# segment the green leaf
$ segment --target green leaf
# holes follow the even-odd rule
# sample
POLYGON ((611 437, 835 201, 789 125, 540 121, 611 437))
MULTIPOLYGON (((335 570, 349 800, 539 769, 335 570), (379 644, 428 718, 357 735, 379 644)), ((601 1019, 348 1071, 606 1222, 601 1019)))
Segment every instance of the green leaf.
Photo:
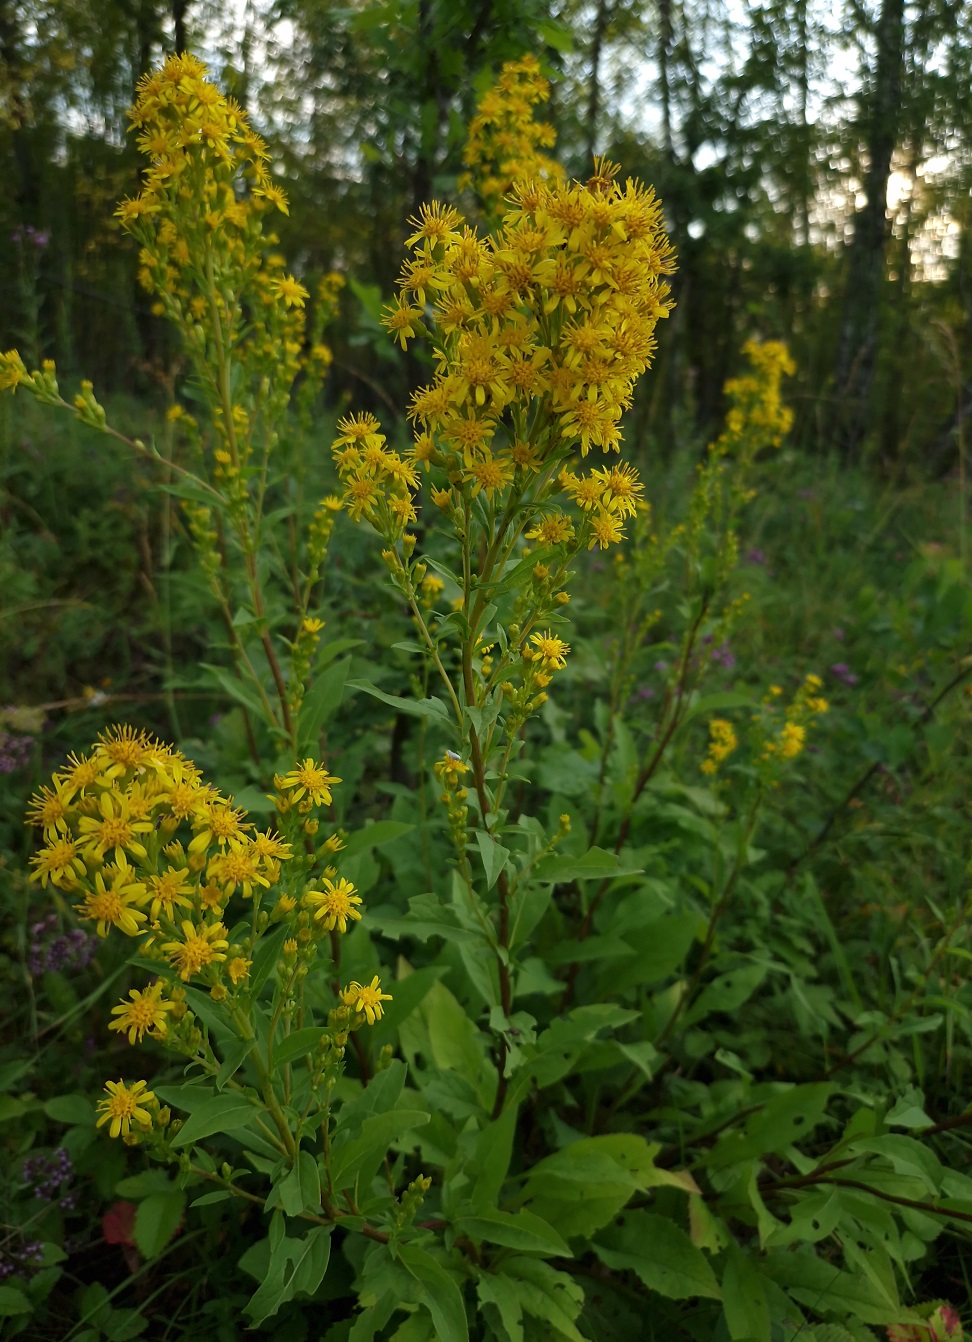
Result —
POLYGON ((229 1191, 224 1189, 204 1194, 194 1199, 190 1205, 192 1207, 197 1207, 209 1205, 224 1201, 230 1199, 233 1195, 229 1191))
POLYGON ((696 1002, 685 1015, 685 1024, 695 1024, 712 1014, 728 1014, 734 1012, 750 998, 765 978, 767 966, 758 964, 751 964, 723 974, 706 985, 696 1002))
POLYGON ((431 1314, 439 1342, 468 1342, 469 1337, 466 1313, 460 1291, 453 1277, 428 1253, 412 1244, 403 1244, 398 1247, 398 1258, 419 1283, 422 1289, 423 1303, 431 1314))
POLYGON ((538 1162, 531 1170, 522 1195, 534 1212, 568 1238, 579 1235, 588 1237, 611 1221, 637 1191, 643 1191, 655 1183, 654 1157, 659 1148, 657 1144, 650 1145, 639 1135, 618 1133, 601 1135, 576 1141, 538 1162))
POLYGON ((770 1099, 758 1112, 750 1116, 743 1130, 730 1132, 723 1137, 705 1159, 709 1167, 718 1168, 778 1152, 803 1139, 818 1125, 826 1119, 826 1107, 837 1086, 830 1083, 811 1083, 791 1087, 770 1099))
POLYGON ((755 702, 750 694, 737 691, 722 691, 701 697, 692 704, 682 720, 683 727, 698 716, 710 713, 716 713, 738 708, 753 710, 755 702))
MULTIPOLYGON (((601 960, 616 960, 628 958, 634 954, 633 948, 619 936, 609 935, 591 935, 583 941, 565 941, 551 949, 546 956, 547 963, 552 966, 595 962, 601 960)), ((639 962, 639 978, 641 973, 641 967, 639 962)))
POLYGON ((278 1311, 279 1307, 300 1293, 311 1295, 316 1291, 328 1267, 331 1227, 314 1227, 300 1240, 283 1237, 272 1247, 265 1279, 246 1305, 245 1309, 255 1328, 278 1311))
POLYGON ((909 1087, 895 1103, 885 1117, 884 1121, 887 1126, 913 1129, 933 1126, 933 1121, 923 1109, 924 1097, 921 1091, 914 1087, 909 1087))
POLYGON ((523 1342, 522 1308, 516 1283, 504 1275, 481 1272, 477 1279, 477 1292, 481 1305, 492 1305, 497 1311, 501 1325, 505 1329, 507 1342, 523 1342))
POLYGON ((394 1109, 365 1119, 356 1135, 343 1142, 336 1138, 332 1147, 331 1172, 335 1193, 349 1187, 372 1165, 377 1168, 392 1143, 414 1129, 429 1122, 432 1115, 425 1111, 410 1109, 394 1109))
POLYGON ((370 1032, 372 1043, 376 1050, 397 1037, 399 1028, 419 1006, 434 984, 448 971, 446 965, 432 965, 412 972, 394 981, 390 988, 393 1000, 386 1005, 382 1018, 370 1032))
POLYGON ((770 1314, 764 1279, 751 1260, 737 1245, 732 1244, 722 1281, 723 1307, 730 1338, 734 1342, 771 1342, 770 1314))
POLYGON ((552 1335, 548 1328, 543 1331, 544 1339, 565 1339, 569 1342, 586 1342, 574 1323, 583 1305, 583 1288, 571 1277, 539 1259, 518 1256, 503 1261, 504 1275, 512 1279, 523 1311, 535 1318, 539 1318, 556 1330, 552 1335))
POLYGON ((436 982, 425 996, 420 1009, 427 1027, 434 1066, 444 1070, 455 1070, 472 1084, 485 1098, 487 1090, 491 1101, 493 1089, 491 1082, 493 1069, 485 1057, 482 1035, 453 994, 440 982, 436 982))
POLYGON ((268 716, 267 710, 260 696, 254 688, 238 679, 225 669, 203 661, 200 665, 210 674, 229 697, 249 710, 258 721, 264 722, 269 726, 273 725, 268 716))
POLYGON ((456 1230, 477 1242, 484 1241, 525 1252, 535 1252, 549 1256, 572 1257, 571 1249, 558 1233, 543 1218, 524 1210, 514 1214, 495 1209, 481 1212, 476 1215, 459 1217, 455 1222, 456 1230))
POLYGON ((919 1321, 912 1312, 904 1309, 889 1310, 885 1296, 862 1273, 841 1271, 812 1252, 774 1250, 767 1254, 767 1275, 789 1291, 797 1302, 820 1314, 833 1313, 846 1321, 853 1320, 872 1325, 904 1324, 919 1321))
POLYGON ((468 1200, 471 1207, 478 1211, 489 1210, 497 1203, 511 1160, 517 1120, 518 1106, 509 1102, 502 1114, 486 1125, 476 1138, 472 1159, 466 1169, 466 1174, 478 1171, 468 1200))
POLYGON ((535 1056, 530 1059, 524 1075, 533 1077, 540 1087, 552 1085, 570 1072, 590 1043, 594 1041, 602 1030, 612 1030, 637 1018, 638 1012, 612 1003, 594 1003, 587 1006, 576 1008, 565 1017, 554 1019, 549 1027, 537 1040, 535 1056))
POLYGON ((394 708, 400 713, 437 720, 452 725, 452 718, 445 704, 437 698, 413 699, 390 695, 380 690, 370 682, 362 680, 347 681, 347 688, 362 691, 394 708))
POLYGON ((252 1120, 257 1110, 251 1102, 239 1098, 237 1093, 224 1091, 196 1109, 186 1121, 171 1143, 174 1148, 187 1146, 213 1134, 236 1131, 247 1126, 252 1120))
POLYGON ((23 1314, 33 1313, 33 1305, 24 1293, 17 1288, 9 1285, 0 1285, 0 1317, 11 1317, 23 1314))
POLYGON ((251 1039, 245 1040, 235 1040, 220 1049, 223 1059, 215 1080, 217 1091, 222 1091, 226 1084, 236 1072, 255 1045, 255 1040, 251 1039))
POLYGON ((258 993, 273 971, 281 953, 284 941, 288 934, 290 927, 285 923, 272 932, 261 937, 254 949, 249 984, 250 990, 254 995, 258 993))
POLYGON ((504 847, 491 835, 482 830, 476 830, 476 838, 486 875, 487 889, 493 888, 510 855, 510 850, 504 847))
POLYGON ((143 1199, 154 1193, 171 1191, 175 1187, 166 1170, 155 1167, 145 1170, 138 1174, 120 1179, 115 1185, 114 1191, 118 1197, 126 1199, 143 1199))
POLYGON ((696 1297, 720 1299, 720 1287, 707 1259, 680 1227, 666 1217, 645 1211, 637 1210, 623 1214, 617 1223, 601 1231, 593 1245, 595 1253, 611 1269, 633 1271, 647 1288, 671 1299, 684 1299, 696 1297))
POLYGON ((324 1032, 320 1026, 310 1026, 299 1029, 275 1042, 272 1056, 274 1073, 286 1064, 315 1052, 324 1036, 324 1032))
POLYGON ((320 1174, 317 1161, 309 1151, 301 1150, 293 1167, 288 1173, 274 1188, 266 1203, 267 1209, 281 1205, 288 1216, 295 1217, 306 1211, 319 1213, 321 1205, 321 1191, 320 1174))
POLYGON ((930 1148, 915 1139, 898 1134, 885 1134, 880 1136, 855 1141, 849 1148, 850 1155, 860 1152, 880 1155, 890 1162, 896 1173, 918 1177, 929 1191, 936 1193, 940 1190, 943 1173, 942 1166, 930 1148))
POLYGON ((415 829, 413 824, 390 820, 383 820, 370 823, 350 835, 340 853, 341 859, 388 844, 415 829))
POLYGON ((186 1204, 185 1192, 173 1188, 168 1191, 153 1193, 138 1204, 134 1226, 134 1239, 141 1254, 147 1259, 155 1258, 174 1236, 182 1221, 186 1204))
POLYGON ((624 865, 616 854, 595 846, 579 857, 561 856, 547 858, 538 863, 534 871, 534 879, 559 884, 582 879, 604 879, 641 874, 643 868, 624 865))
POLYGON ((298 715, 297 730, 298 752, 307 749, 313 750, 317 744, 322 724, 338 710, 343 698, 346 680, 352 659, 346 658, 317 673, 307 690, 298 715))
POLYGON ((94 1103, 86 1096, 79 1094, 70 1094, 53 1098, 44 1104, 44 1112, 55 1121, 75 1126, 94 1127, 97 1119, 97 1111, 94 1103))

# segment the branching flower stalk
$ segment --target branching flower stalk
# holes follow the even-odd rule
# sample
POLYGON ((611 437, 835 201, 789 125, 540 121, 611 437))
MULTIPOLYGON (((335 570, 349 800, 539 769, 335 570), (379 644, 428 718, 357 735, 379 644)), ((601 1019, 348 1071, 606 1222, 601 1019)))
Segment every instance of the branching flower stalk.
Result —
MULTIPOLYGON (((515 184, 500 229, 484 238, 468 227, 455 209, 433 203, 414 220, 398 298, 385 323, 404 349, 418 336, 432 342, 435 379, 414 394, 409 412, 416 436, 405 453, 390 448, 373 415, 352 415, 341 421, 333 448, 349 517, 369 522, 381 536, 390 577, 407 601, 451 705, 456 746, 468 760, 480 828, 489 847, 504 835, 503 794, 525 721, 544 704, 552 677, 565 667, 570 645, 555 632, 567 603, 569 567, 581 550, 618 544, 643 492, 636 470, 625 462, 585 469, 592 448, 607 454, 620 450, 619 420, 653 352, 655 324, 671 310, 665 278, 674 262, 655 195, 632 180, 620 186, 617 167, 600 160, 586 184, 536 178, 515 184), (443 516, 457 567, 415 552, 416 491, 425 471, 433 503, 443 516), (434 637, 422 609, 422 586, 431 565, 454 592, 452 613, 438 620, 434 637)), ((502 1016, 512 1014, 509 873, 502 862, 495 873, 494 941, 502 1016)), ((499 1039, 500 1110, 506 1085, 505 1040, 499 1039)), ((459 866, 469 881, 463 838, 459 866)))

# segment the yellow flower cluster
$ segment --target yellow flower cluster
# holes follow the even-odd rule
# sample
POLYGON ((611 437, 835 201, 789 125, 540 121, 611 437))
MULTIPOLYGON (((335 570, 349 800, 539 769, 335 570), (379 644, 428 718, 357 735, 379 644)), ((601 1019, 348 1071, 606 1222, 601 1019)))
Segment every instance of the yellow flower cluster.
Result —
POLYGON ((779 445, 792 426, 793 412, 782 403, 781 382, 783 375, 792 376, 797 369, 784 343, 772 341, 763 343, 751 340, 742 348, 752 367, 752 372, 748 375, 727 381, 723 390, 730 403, 724 430, 713 449, 718 455, 739 454, 741 447, 746 458, 751 460, 762 450, 779 445))
POLYGON ((765 734, 759 759, 764 764, 790 760, 798 756, 805 748, 808 729, 816 717, 826 713, 829 708, 828 701, 819 694, 823 684, 820 677, 812 673, 807 675, 791 702, 785 709, 780 722, 775 705, 783 698, 780 686, 772 685, 763 701, 764 716, 768 719, 768 725, 763 727, 765 734))
MULTIPOLYGON (((162 68, 143 77, 129 115, 149 163, 139 195, 123 201, 116 212, 123 228, 141 243, 139 280, 156 299, 155 311, 178 325, 199 371, 218 394, 216 369, 229 357, 242 366, 253 387, 263 386, 261 412, 271 422, 281 411, 300 368, 322 377, 331 357, 316 331, 304 356, 306 288, 285 270, 284 258, 267 250, 277 239, 263 235, 262 215, 269 206, 287 212, 286 194, 269 177, 267 146, 251 129, 241 108, 208 80, 206 66, 191 54, 169 56, 162 68)), ((236 406, 237 423, 217 422, 224 476, 235 476, 245 463, 255 418, 236 406)), ((330 278, 318 297, 322 311, 332 302, 336 285, 330 278)))
MULTIPOLYGON (((100 936, 107 936, 113 928, 130 937, 142 937, 145 951, 165 957, 184 982, 197 977, 210 984, 219 983, 230 945, 222 918, 225 907, 235 894, 251 900, 280 879, 281 865, 293 856, 291 846, 273 832, 258 832, 228 798, 202 780, 199 770, 179 752, 131 727, 116 727, 102 734, 89 755, 74 756, 31 801, 27 822, 43 830, 44 845, 32 858, 32 880, 46 887, 49 883, 73 897, 78 918, 94 923, 100 936)), ((112 1026, 140 1040, 146 1031, 165 1034, 165 1016, 170 1007, 157 983, 114 1010, 120 1019, 112 1026)), ((244 977, 236 968, 234 986, 244 977)))
POLYGON ((619 540, 641 490, 633 467, 558 478, 574 451, 618 451, 620 416, 631 403, 633 385, 652 360, 655 324, 671 310, 664 276, 673 270, 673 255, 654 193, 630 179, 620 187, 615 166, 599 161, 588 183, 518 182, 499 234, 482 239, 453 208, 424 205, 408 243, 414 257, 403 266, 399 298, 383 320, 403 348, 420 333, 432 336, 436 366, 434 381, 414 393, 409 412, 417 437, 406 457, 390 452, 373 416, 357 416, 342 421, 333 448, 350 515, 372 521, 384 535, 397 536, 414 517, 412 498, 419 467, 443 469, 446 483, 432 492, 435 504, 450 512, 463 488, 490 501, 511 486, 520 496, 532 485, 537 499, 559 488, 582 504, 578 530, 559 508, 544 512, 529 535, 544 543, 612 544, 619 540))
POLYGON ((556 137, 554 129, 549 123, 534 121, 536 104, 548 101, 551 86, 540 72, 540 62, 529 53, 518 61, 505 63, 498 80, 479 101, 476 114, 470 124, 464 158, 468 172, 460 178, 459 188, 474 186, 488 216, 498 216, 503 200, 516 181, 544 178, 555 181, 564 175, 558 163, 542 151, 553 147, 556 137))
POLYGON ((738 738, 731 724, 725 719, 715 718, 709 721, 709 742, 707 756, 700 766, 703 773, 714 777, 720 766, 738 747, 738 738))

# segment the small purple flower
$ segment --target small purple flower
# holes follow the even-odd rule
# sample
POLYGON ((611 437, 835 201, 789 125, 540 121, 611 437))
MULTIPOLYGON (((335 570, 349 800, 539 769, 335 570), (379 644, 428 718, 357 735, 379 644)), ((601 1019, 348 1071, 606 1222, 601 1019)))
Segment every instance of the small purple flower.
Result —
POLYGON ((846 636, 845 631, 842 627, 835 627, 832 632, 834 639, 840 642, 843 642, 846 636))
POLYGON ((655 696, 655 691, 651 686, 643 685, 638 690, 634 698, 645 701, 653 699, 655 696))
POLYGON ((67 969, 83 969, 91 962, 97 942, 96 935, 80 929, 73 929, 65 934, 55 934, 58 927, 58 916, 53 913, 30 927, 31 941, 28 957, 28 968, 32 977, 38 977, 46 972, 58 972, 67 969))
POLYGON ((50 1202, 57 1200, 62 1208, 68 1205, 73 1206, 73 1193, 69 1186, 74 1177, 74 1167, 65 1148, 59 1147, 48 1156, 40 1155, 28 1158, 24 1161, 21 1177, 31 1195, 43 1201, 50 1202))
POLYGON ((669 670, 669 664, 663 660, 658 660, 653 665, 653 669, 660 674, 663 675, 669 670))
POLYGON ((765 566, 767 562, 767 558, 765 553, 760 547, 753 547, 746 553, 746 562, 758 566, 765 566))
POLYGON ((23 1240, 21 1244, 15 1247, 7 1247, 0 1255, 0 1280, 14 1275, 27 1278, 37 1272, 43 1264, 44 1253, 42 1244, 37 1240, 23 1240))
POLYGON ((858 678, 852 671, 848 664, 843 662, 838 662, 831 665, 829 669, 832 675, 846 685, 852 687, 858 683, 858 678))
POLYGON ((726 669, 732 669, 736 663, 736 659, 730 647, 728 640, 724 640, 721 644, 710 653, 710 660, 726 669))
POLYGON ((16 734, 0 730, 0 773, 12 773, 22 768, 29 762, 34 744, 34 737, 27 735, 16 734))

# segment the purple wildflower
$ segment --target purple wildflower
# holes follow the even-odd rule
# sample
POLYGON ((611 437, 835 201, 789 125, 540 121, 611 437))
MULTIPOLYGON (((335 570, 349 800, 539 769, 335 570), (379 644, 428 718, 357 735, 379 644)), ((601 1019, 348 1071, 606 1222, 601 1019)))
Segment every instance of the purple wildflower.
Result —
POLYGON ((838 662, 831 665, 829 669, 832 675, 846 685, 852 687, 858 683, 858 678, 852 671, 848 664, 843 662, 838 662))
POLYGON ((74 1207, 73 1194, 70 1188, 66 1188, 74 1178, 74 1168, 66 1148, 60 1147, 47 1156, 41 1155, 29 1157, 24 1161, 21 1178, 32 1196, 46 1202, 58 1201, 61 1208, 74 1207))
POLYGON ((767 562, 767 558, 765 553, 760 547, 753 547, 746 553, 746 562, 758 566, 765 566, 767 562))
POLYGON ((39 977, 42 973, 85 968, 91 961, 97 941, 96 935, 80 929, 74 929, 65 934, 53 935, 58 926, 58 916, 53 913, 30 927, 31 941, 28 957, 28 968, 32 977, 39 977))
POLYGON ((0 730, 0 773, 12 773, 22 768, 29 762, 34 743, 34 737, 27 735, 22 735, 0 730))
POLYGON ((711 652, 710 657, 711 661, 727 669, 732 669, 736 663, 736 659, 727 640, 723 640, 721 644, 711 652))

